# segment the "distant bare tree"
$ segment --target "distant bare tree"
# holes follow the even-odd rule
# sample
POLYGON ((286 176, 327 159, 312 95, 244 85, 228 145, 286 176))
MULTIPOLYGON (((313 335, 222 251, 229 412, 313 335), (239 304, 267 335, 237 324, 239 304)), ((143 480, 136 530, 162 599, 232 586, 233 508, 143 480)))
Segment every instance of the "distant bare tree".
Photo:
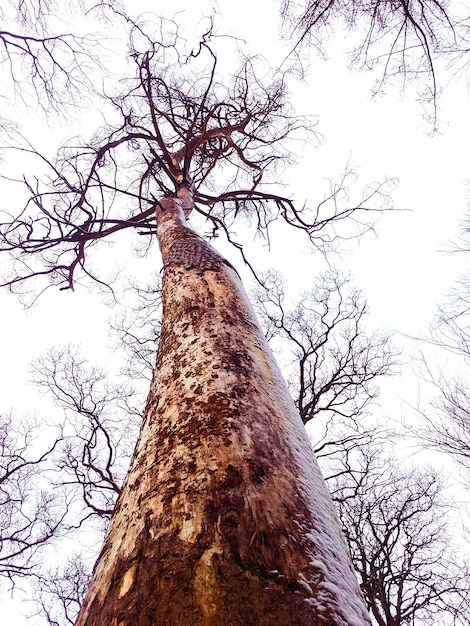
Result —
POLYGON ((45 619, 50 626, 63 626, 75 624, 77 615, 85 594, 91 571, 91 564, 86 564, 80 555, 76 554, 66 560, 65 564, 52 570, 48 570, 38 578, 35 590, 37 611, 33 614, 35 618, 45 619))
POLYGON ((79 92, 91 86, 87 81, 87 68, 91 69, 90 55, 86 48, 86 42, 71 34, 44 36, 20 34, 10 31, 0 30, 0 39, 4 54, 0 61, 3 65, 7 65, 12 87, 17 95, 30 106, 38 106, 47 109, 50 105, 59 110, 67 109, 69 105, 78 99, 79 92))
POLYGON ((41 550, 59 535, 68 508, 66 499, 48 489, 48 483, 44 476, 46 462, 50 459, 57 442, 53 443, 49 448, 43 449, 37 443, 39 429, 31 422, 14 417, 11 413, 1 413, 0 418, 0 577, 8 579, 14 586, 16 579, 37 574, 36 566, 40 558, 41 550))
MULTIPOLYGON (((420 407, 419 411, 423 419, 422 424, 418 429, 418 436, 427 447, 446 453, 456 462, 462 471, 461 477, 466 486, 470 489, 470 379, 468 375, 468 368, 470 364, 470 281, 466 275, 458 280, 456 285, 440 308, 435 322, 426 341, 443 350, 442 355, 449 357, 451 367, 435 367, 423 357, 423 379, 431 385, 432 400, 424 407, 420 407)), ((469 229, 465 221, 461 240, 457 244, 459 252, 468 254, 469 229)))
POLYGON ((298 51, 305 45, 312 46, 323 53, 325 39, 334 32, 345 29, 351 41, 349 48, 352 66, 361 69, 379 68, 380 74, 374 93, 380 92, 388 81, 400 80, 403 86, 411 80, 416 81, 423 98, 432 103, 434 119, 436 115, 438 93, 441 89, 437 68, 447 62, 458 59, 462 65, 468 62, 468 53, 470 49, 470 18, 468 8, 456 2, 442 2, 438 0, 379 0, 346 2, 342 0, 284 0, 282 4, 282 15, 290 37, 296 42, 294 50, 298 51))
POLYGON ((470 489, 470 386, 468 380, 448 373, 432 371, 430 366, 424 360, 425 380, 432 385, 434 396, 427 406, 418 410, 424 420, 417 430, 418 437, 425 447, 445 453, 460 467, 462 483, 470 489))
POLYGON ((405 623, 415 625, 466 624, 470 608, 469 565, 457 558, 459 548, 453 544, 448 529, 449 523, 448 512, 450 507, 443 498, 441 481, 432 469, 420 470, 407 468, 403 463, 383 458, 376 448, 362 448, 358 462, 328 484, 337 503, 344 532, 347 538, 355 569, 370 612, 379 626, 398 626, 405 623))
POLYGON ((129 386, 118 380, 110 382, 110 375, 102 369, 89 365, 76 348, 69 347, 50 349, 47 354, 33 363, 34 381, 42 392, 46 392, 56 405, 64 411, 64 420, 61 426, 62 436, 54 454, 57 471, 56 482, 69 488, 82 502, 74 521, 76 527, 91 515, 109 519, 128 467, 133 447, 137 438, 141 408, 135 409, 131 404, 133 392, 129 386))
POLYGON ((318 278, 313 289, 305 292, 296 304, 290 304, 281 274, 269 272, 254 293, 253 301, 267 337, 278 350, 290 389, 304 423, 313 423, 312 434, 315 452, 319 458, 345 452, 352 446, 364 444, 370 439, 370 429, 361 427, 361 419, 366 417, 370 404, 377 398, 379 378, 393 374, 398 360, 389 336, 384 333, 369 332, 366 325, 367 305, 360 292, 350 286, 348 279, 333 271, 318 278))
POLYGON ((116 349, 122 350, 125 361, 124 372, 132 381, 143 380, 150 383, 152 377, 156 356, 161 327, 162 301, 160 274, 155 273, 147 284, 142 285, 134 280, 128 282, 126 293, 129 297, 125 307, 120 307, 111 322, 111 327, 115 342, 116 349))
POLYGON ((101 45, 102 39, 90 34, 80 35, 60 30, 62 11, 67 10, 81 18, 88 9, 103 2, 62 3, 58 4, 53 0, 32 1, 28 0, 11 0, 3 3, 0 16, 2 20, 0 31, 0 70, 3 76, 3 89, 2 96, 8 98, 9 93, 13 94, 28 106, 50 112, 52 109, 59 113, 70 112, 73 107, 84 101, 86 94, 93 90, 93 74, 102 67, 100 59, 103 49, 101 45))

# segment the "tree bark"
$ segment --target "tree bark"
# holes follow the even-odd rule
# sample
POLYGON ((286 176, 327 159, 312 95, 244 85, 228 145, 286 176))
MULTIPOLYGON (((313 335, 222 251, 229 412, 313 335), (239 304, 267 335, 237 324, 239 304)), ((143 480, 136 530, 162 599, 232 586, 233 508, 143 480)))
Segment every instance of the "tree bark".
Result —
POLYGON ((163 322, 155 372, 139 438, 125 484, 118 500, 76 626, 208 626, 361 625, 370 623, 330 498, 318 468, 303 425, 249 303, 236 271, 208 244, 185 225, 183 209, 190 207, 190 193, 186 189, 176 198, 164 198, 156 209, 159 241, 164 265, 163 292, 163 322))

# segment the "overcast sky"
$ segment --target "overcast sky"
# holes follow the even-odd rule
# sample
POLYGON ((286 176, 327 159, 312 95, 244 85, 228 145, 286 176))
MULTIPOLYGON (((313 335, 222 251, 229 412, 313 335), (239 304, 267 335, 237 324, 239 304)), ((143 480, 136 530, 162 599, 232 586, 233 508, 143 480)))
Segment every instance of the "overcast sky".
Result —
MULTIPOLYGON (((293 99, 297 112, 316 116, 323 140, 320 146, 299 146, 299 163, 285 174, 300 202, 311 199, 322 200, 322 179, 339 175, 348 161, 358 168, 360 185, 387 177, 399 180, 393 194, 395 209, 405 209, 383 217, 377 227, 377 236, 344 247, 341 257, 334 261, 352 274, 355 284, 363 289, 370 305, 372 326, 415 335, 424 331, 445 291, 451 287, 462 260, 442 252, 456 236, 459 222, 464 216, 467 204, 468 150, 470 143, 470 124, 467 86, 462 82, 451 83, 441 101, 441 134, 431 134, 412 92, 404 95, 390 88, 384 96, 371 101, 372 75, 349 72, 342 52, 343 38, 329 43, 330 59, 322 60, 313 56, 305 84, 295 84, 293 99)), ((2 383, 2 409, 14 405, 21 411, 32 410, 26 385, 29 360, 52 345, 71 342, 82 343, 89 353, 106 343, 106 320, 109 312, 96 294, 89 296, 80 292, 48 292, 32 311, 23 312, 13 295, 0 294, 3 358, 0 362, 0 379, 2 383)), ((220 0, 220 31, 241 33, 250 41, 253 52, 263 52, 273 64, 282 58, 281 46, 274 44, 278 22, 272 1, 220 0)), ((307 246, 296 247, 285 254, 285 241, 276 241, 271 254, 258 252, 260 266, 279 266, 289 277, 289 284, 301 290, 310 271, 314 277, 320 261, 309 255, 307 246)), ((212 3, 190 2, 193 16, 212 3)), ((192 21, 191 14, 183 13, 178 18, 190 28, 192 21)), ((141 1, 142 8, 155 10, 155 3, 141 1)), ((21 626, 17 613, 6 621, 21 626)))

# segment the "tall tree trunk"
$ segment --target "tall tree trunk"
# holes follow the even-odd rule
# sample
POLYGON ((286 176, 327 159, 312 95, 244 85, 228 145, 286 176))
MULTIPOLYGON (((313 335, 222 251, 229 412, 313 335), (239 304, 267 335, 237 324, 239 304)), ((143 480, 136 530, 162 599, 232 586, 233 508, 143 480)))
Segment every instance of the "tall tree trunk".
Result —
POLYGON ((347 549, 328 493, 316 463, 302 423, 234 268, 185 224, 183 210, 191 205, 190 193, 183 189, 177 198, 164 198, 157 209, 158 236, 165 269, 163 281, 163 322, 156 367, 139 438, 126 482, 119 498, 76 626, 208 626, 361 625, 370 623, 349 560, 347 549))

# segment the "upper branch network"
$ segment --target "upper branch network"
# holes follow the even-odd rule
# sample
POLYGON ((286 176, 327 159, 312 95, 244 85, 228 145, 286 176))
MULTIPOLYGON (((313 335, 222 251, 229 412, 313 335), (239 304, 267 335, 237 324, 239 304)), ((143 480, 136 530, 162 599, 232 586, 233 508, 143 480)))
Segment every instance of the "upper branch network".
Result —
POLYGON ((210 29, 203 35, 197 49, 184 56, 179 48, 178 28, 168 29, 164 39, 161 27, 157 37, 134 25, 131 52, 136 72, 120 94, 109 98, 115 123, 106 126, 90 141, 78 147, 70 144, 64 147, 54 163, 42 156, 29 144, 23 143, 21 151, 39 156, 48 171, 48 180, 24 179, 30 199, 19 213, 4 211, 0 230, 0 250, 9 252, 17 263, 13 271, 2 283, 12 288, 31 278, 41 276, 65 289, 71 288, 80 273, 100 281, 86 263, 89 246, 119 231, 137 227, 145 232, 152 231, 154 222, 153 208, 162 196, 176 194, 182 185, 192 190, 195 209, 211 223, 213 230, 223 229, 229 238, 232 222, 240 215, 248 215, 262 234, 267 235, 270 223, 280 216, 290 225, 304 230, 312 241, 322 238, 325 227, 341 222, 358 211, 367 211, 366 204, 343 208, 336 202, 338 190, 333 190, 327 210, 322 204, 313 212, 297 210, 291 199, 271 191, 278 162, 291 159, 291 139, 301 133, 304 140, 314 131, 309 120, 294 116, 288 101, 284 76, 270 76, 262 59, 245 59, 239 70, 232 74, 218 67, 218 60, 210 41, 210 29))

